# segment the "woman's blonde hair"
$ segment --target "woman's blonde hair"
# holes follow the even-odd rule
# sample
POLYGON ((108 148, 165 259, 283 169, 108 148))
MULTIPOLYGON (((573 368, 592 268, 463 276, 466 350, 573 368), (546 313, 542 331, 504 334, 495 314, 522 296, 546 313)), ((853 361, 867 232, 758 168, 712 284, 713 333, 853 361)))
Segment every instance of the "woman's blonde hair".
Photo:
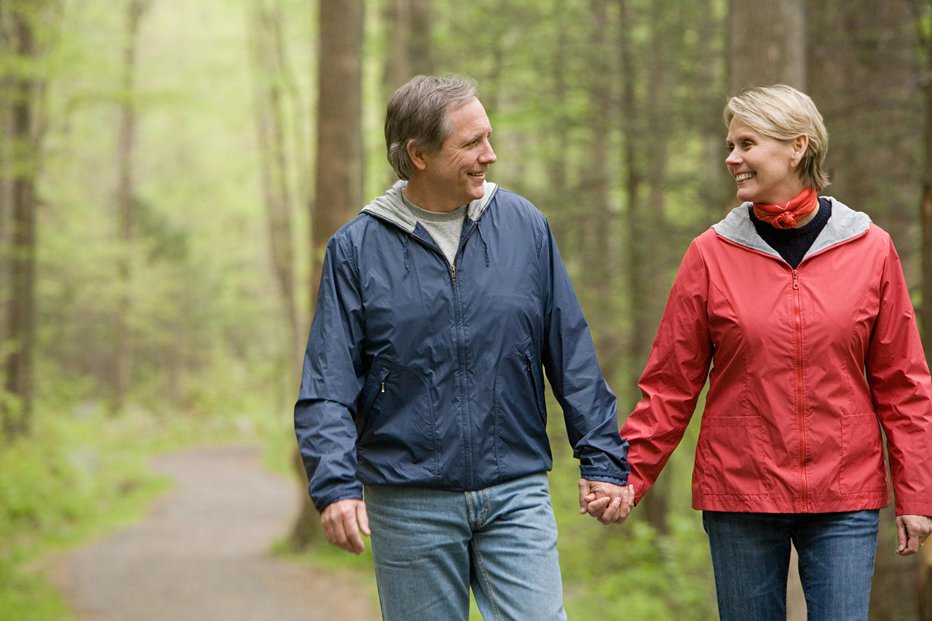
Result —
POLYGON ((808 146, 800 162, 799 174, 805 185, 819 191, 831 184, 828 175, 823 166, 828 147, 828 136, 822 116, 809 96, 787 85, 778 84, 770 86, 750 88, 729 99, 724 110, 724 120, 727 127, 735 117, 760 134, 782 141, 793 140, 802 134, 808 136, 808 146))

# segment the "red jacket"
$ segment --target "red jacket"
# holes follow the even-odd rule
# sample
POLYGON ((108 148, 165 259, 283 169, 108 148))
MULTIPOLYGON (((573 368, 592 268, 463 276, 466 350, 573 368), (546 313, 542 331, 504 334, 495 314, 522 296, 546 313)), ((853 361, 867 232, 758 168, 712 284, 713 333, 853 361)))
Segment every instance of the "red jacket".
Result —
POLYGON ((890 503, 881 429, 886 440, 898 514, 932 515, 932 385, 898 256, 888 235, 862 214, 834 201, 831 219, 795 271, 756 234, 745 204, 691 243, 675 280, 640 385, 643 397, 620 431, 630 444, 629 458, 638 501, 652 485, 686 430, 707 377, 709 384, 696 452, 692 486, 694 509, 745 512, 832 512, 880 508, 890 503))

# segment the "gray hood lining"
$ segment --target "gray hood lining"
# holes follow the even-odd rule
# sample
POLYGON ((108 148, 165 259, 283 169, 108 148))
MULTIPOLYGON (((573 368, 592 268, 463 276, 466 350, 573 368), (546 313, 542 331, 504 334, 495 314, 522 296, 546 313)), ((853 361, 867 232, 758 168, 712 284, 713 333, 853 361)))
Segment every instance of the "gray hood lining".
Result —
MULTIPOLYGON (((868 215, 851 209, 833 197, 822 197, 832 202, 832 214, 822 230, 806 253, 804 259, 825 249, 863 234, 870 227, 871 221, 868 215)), ((763 240, 757 232, 748 212, 749 202, 745 202, 731 211, 723 220, 711 226, 718 235, 734 243, 780 258, 779 254, 763 240)))
MULTIPOLYGON (((399 180, 384 194, 376 198, 364 207, 362 211, 393 223, 409 233, 413 233, 418 223, 417 219, 403 202, 402 191, 407 184, 406 180, 399 180)), ((469 203, 466 214, 471 221, 476 221, 488 205, 498 188, 496 184, 486 181, 483 184, 483 197, 469 203)))

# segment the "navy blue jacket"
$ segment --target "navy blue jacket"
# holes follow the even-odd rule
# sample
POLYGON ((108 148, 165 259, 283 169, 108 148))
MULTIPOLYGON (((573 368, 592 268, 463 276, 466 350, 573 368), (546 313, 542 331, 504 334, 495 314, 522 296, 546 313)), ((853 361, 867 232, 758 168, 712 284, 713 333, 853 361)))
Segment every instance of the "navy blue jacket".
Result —
POLYGON ((430 236, 401 203, 401 181, 330 238, 323 267, 318 300, 307 347, 299 397, 295 407, 295 432, 308 477, 310 495, 319 511, 337 500, 362 497, 361 484, 408 485, 456 491, 473 490, 552 468, 552 459, 546 429, 543 367, 563 411, 567 433, 585 479, 627 483, 627 444, 618 434, 616 400, 601 374, 588 328, 545 217, 524 198, 487 182, 484 198, 469 204, 457 255, 452 267, 430 236))

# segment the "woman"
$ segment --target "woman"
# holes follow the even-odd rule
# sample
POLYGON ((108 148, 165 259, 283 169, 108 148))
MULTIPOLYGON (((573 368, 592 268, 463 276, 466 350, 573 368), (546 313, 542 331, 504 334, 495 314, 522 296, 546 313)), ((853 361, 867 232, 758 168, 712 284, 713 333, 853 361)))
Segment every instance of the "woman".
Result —
POLYGON ((639 502, 683 436, 708 375, 710 385, 702 418, 693 477, 693 507, 703 511, 703 525, 709 537, 721 619, 786 620, 785 596, 791 540, 799 552, 800 572, 810 619, 867 619, 879 510, 890 502, 881 431, 885 436, 892 474, 900 555, 914 554, 932 531, 932 388, 899 258, 887 233, 834 198, 817 195, 829 183, 823 167, 828 138, 820 114, 808 96, 786 85, 751 89, 729 100, 724 113, 728 128, 726 165, 737 184, 737 197, 745 202, 690 244, 675 281, 640 386, 643 396, 620 432, 630 445, 631 478, 639 502))

